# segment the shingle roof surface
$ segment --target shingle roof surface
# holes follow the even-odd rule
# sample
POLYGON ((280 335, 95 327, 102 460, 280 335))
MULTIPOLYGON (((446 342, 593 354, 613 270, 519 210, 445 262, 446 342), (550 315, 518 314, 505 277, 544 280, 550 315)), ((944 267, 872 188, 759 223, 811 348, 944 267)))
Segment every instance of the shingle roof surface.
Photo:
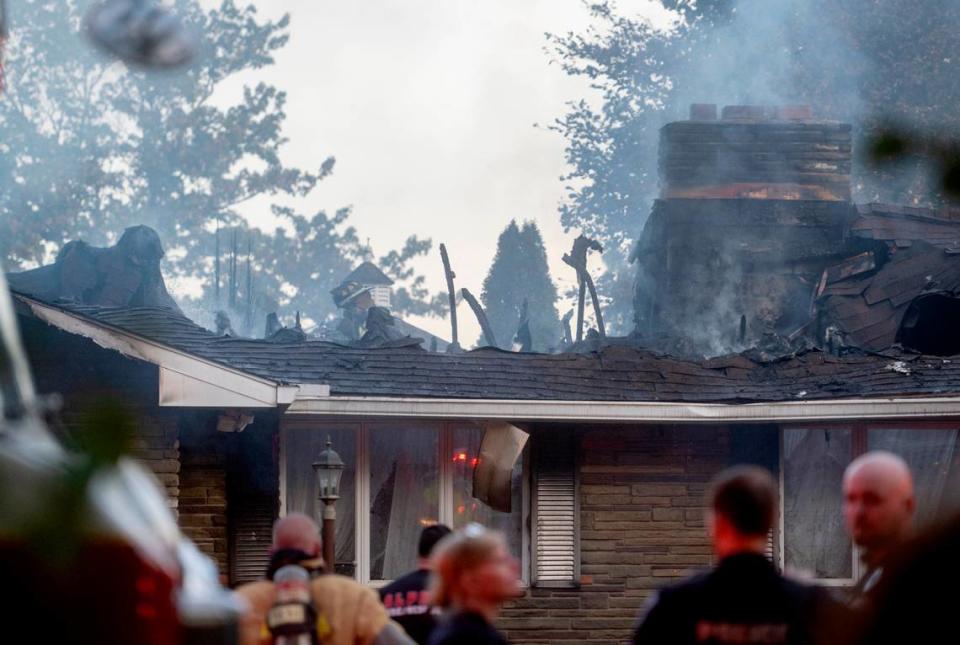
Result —
POLYGON ((148 308, 117 309, 55 303, 56 307, 246 372, 280 382, 329 383, 332 395, 486 399, 702 402, 732 403, 840 398, 960 394, 960 361, 915 355, 855 353, 839 358, 816 350, 770 362, 755 361, 743 354, 700 361, 681 360, 631 347, 615 346, 590 354, 546 354, 516 353, 486 348, 460 354, 431 353, 418 348, 360 349, 313 341, 288 346, 256 340, 219 337, 172 310, 148 308))
POLYGON ((370 286, 377 285, 392 285, 394 282, 375 265, 369 261, 365 261, 352 271, 344 280, 344 282, 356 282, 361 284, 370 286))
POLYGON ((898 246, 907 246, 916 241, 923 241, 942 248, 960 247, 960 212, 955 209, 946 209, 939 211, 927 208, 871 203, 856 206, 859 216, 851 226, 852 233, 857 236, 889 242, 898 246))
MULTIPOLYGON (((885 348, 895 343, 901 322, 911 302, 927 290, 960 291, 960 210, 953 208, 934 209, 876 203, 856 205, 857 217, 850 225, 851 235, 884 243, 890 258, 875 271, 864 271, 830 282, 822 292, 818 308, 824 317, 824 324, 836 325, 846 336, 847 343, 870 350, 885 348)), ((840 265, 827 270, 839 269, 840 265)))

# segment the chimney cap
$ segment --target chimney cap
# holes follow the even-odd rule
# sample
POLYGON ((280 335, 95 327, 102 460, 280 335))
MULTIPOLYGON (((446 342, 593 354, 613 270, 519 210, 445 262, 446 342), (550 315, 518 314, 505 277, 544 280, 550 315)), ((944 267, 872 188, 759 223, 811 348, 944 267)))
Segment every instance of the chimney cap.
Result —
POLYGON ((690 104, 690 114, 689 119, 692 121, 715 121, 717 118, 717 104, 696 103, 690 104))
MULTIPOLYGON (((808 121, 813 119, 813 112, 810 104, 797 104, 793 105, 729 105, 722 108, 721 119, 727 121, 769 121, 773 120, 790 121, 808 121)), ((702 116, 694 117, 695 107, 697 115, 701 114, 700 109, 704 104, 691 104, 691 120, 704 120, 702 116)))

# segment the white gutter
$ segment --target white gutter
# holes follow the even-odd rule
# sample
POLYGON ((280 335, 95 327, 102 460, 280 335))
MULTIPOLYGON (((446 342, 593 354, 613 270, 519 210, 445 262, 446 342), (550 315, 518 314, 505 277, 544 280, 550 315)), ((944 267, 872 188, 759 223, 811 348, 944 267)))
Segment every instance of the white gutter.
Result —
POLYGON ((865 419, 936 418, 960 417, 960 397, 900 398, 825 400, 738 404, 634 402, 448 399, 332 396, 323 398, 298 397, 285 412, 289 415, 360 417, 406 417, 454 419, 459 418, 476 418, 524 421, 620 422, 670 423, 847 421, 865 419))
POLYGON ((18 294, 18 299, 27 305, 37 318, 66 332, 88 338, 101 347, 115 351, 129 357, 146 361, 159 367, 159 381, 158 404, 163 407, 271 408, 291 403, 300 393, 318 399, 329 393, 329 386, 316 384, 298 385, 285 385, 226 366, 115 327, 85 318, 18 294))

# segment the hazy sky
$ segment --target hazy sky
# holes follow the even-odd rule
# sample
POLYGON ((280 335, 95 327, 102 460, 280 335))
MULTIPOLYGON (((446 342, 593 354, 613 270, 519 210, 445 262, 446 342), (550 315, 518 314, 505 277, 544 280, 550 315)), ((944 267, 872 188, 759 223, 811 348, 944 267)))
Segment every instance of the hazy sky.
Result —
MULTIPOLYGON (((581 31, 589 24, 589 14, 580 0, 274 0, 256 3, 263 16, 291 15, 290 41, 268 73, 271 82, 288 93, 285 162, 314 169, 329 154, 338 159, 334 175, 322 183, 303 207, 333 209, 352 204, 352 222, 379 254, 400 246, 410 233, 434 239, 435 251, 419 266, 433 291, 445 290, 437 244, 446 242, 457 277, 457 288, 466 287, 479 296, 481 285, 494 254, 497 236, 511 218, 536 220, 544 236, 552 275, 562 290, 573 282, 573 272, 559 260, 575 235, 562 232, 557 207, 563 193, 564 139, 543 127, 565 112, 564 102, 590 95, 584 81, 568 78, 545 50, 545 32, 581 31)), ((462 344, 470 345, 480 332, 466 304, 458 308, 462 344)), ((624 10, 664 18, 648 0, 620 0, 624 10)), ((441 318, 410 321, 449 338, 449 323, 441 318)), ((272 229, 264 202, 249 210, 250 219, 272 229)))

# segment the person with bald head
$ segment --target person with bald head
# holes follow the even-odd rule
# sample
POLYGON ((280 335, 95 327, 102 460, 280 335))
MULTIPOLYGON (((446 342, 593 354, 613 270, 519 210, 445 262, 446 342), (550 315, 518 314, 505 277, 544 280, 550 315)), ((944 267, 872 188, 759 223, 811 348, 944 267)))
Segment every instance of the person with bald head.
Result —
POLYGON ((240 645, 261 645, 274 642, 266 623, 266 617, 276 599, 277 591, 272 579, 278 570, 288 565, 296 565, 306 570, 311 577, 310 594, 316 615, 315 632, 319 643, 339 645, 414 645, 397 623, 390 620, 376 593, 347 577, 324 572, 324 563, 321 556, 322 545, 319 527, 313 519, 301 513, 291 513, 274 523, 271 557, 265 580, 247 584, 237 588, 237 593, 247 602, 248 608, 240 622, 240 645))
POLYGON ((913 480, 909 467, 901 457, 887 451, 871 451, 855 459, 846 469, 843 480, 843 510, 846 526, 853 541, 861 550, 861 559, 866 569, 854 590, 854 604, 862 603, 876 586, 882 577, 885 564, 900 545, 908 539, 911 533, 915 502, 913 480))

